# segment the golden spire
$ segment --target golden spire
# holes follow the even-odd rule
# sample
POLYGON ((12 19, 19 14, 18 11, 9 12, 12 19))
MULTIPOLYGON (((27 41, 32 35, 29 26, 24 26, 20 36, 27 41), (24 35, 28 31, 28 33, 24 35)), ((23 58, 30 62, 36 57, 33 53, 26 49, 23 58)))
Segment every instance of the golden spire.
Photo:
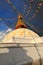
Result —
POLYGON ((20 13, 18 16, 18 20, 15 28, 17 29, 18 28, 26 28, 27 27, 24 22, 23 17, 20 13))

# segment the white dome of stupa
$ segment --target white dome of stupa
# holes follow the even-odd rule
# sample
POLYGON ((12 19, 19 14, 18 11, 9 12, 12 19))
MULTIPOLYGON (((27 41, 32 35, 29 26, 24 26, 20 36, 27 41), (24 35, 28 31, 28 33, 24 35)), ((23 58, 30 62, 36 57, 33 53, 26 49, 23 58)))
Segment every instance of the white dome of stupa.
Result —
POLYGON ((36 33, 31 30, 24 28, 19 28, 15 30, 14 30, 5 36, 3 40, 1 41, 6 42, 8 42, 13 43, 11 42, 18 43, 34 43, 38 42, 39 44, 39 40, 42 41, 37 33, 36 33))

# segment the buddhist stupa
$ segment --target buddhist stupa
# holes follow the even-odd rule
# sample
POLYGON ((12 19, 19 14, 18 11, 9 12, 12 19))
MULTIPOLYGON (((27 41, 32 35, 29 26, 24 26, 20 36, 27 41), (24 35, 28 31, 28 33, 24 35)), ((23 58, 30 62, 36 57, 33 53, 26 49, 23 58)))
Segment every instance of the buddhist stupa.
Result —
POLYGON ((5 42, 9 42, 12 43, 10 42, 19 43, 35 43, 38 42, 36 43, 42 42, 42 41, 37 33, 33 32, 32 30, 28 29, 27 28, 26 24, 24 22, 23 18, 21 14, 19 14, 17 23, 15 27, 15 30, 14 30, 6 35, 2 41, 5 43, 5 42), (39 40, 40 40, 40 41, 39 42, 39 40))

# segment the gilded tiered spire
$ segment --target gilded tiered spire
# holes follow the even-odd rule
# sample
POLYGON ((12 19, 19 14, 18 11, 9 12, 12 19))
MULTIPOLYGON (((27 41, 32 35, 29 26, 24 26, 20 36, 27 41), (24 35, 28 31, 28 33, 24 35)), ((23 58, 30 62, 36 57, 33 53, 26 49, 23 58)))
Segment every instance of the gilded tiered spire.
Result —
POLYGON ((15 28, 17 29, 18 28, 26 28, 27 27, 25 23, 24 22, 23 17, 20 13, 18 16, 18 20, 15 28))

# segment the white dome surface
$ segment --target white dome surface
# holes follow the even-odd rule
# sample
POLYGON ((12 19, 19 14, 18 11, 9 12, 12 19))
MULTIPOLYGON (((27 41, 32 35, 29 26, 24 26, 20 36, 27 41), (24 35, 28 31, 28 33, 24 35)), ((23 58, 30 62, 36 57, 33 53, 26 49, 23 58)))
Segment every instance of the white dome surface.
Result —
POLYGON ((42 42, 42 41, 38 34, 34 32, 31 30, 23 28, 18 28, 20 29, 17 29, 7 34, 2 41, 4 42, 13 43, 11 42, 18 43, 38 43, 42 42))

